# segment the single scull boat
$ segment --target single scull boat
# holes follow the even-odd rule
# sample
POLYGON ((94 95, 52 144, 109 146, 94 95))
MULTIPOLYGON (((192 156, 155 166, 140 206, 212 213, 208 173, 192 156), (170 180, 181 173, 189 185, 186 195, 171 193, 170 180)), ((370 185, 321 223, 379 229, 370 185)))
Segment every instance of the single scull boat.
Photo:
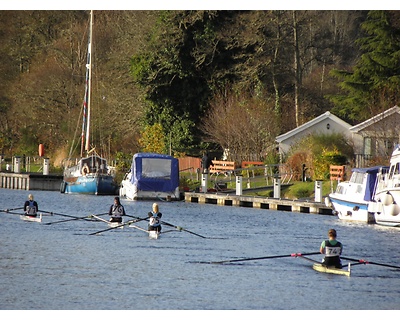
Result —
POLYGON ((123 225, 123 221, 119 222, 111 222, 101 218, 95 215, 92 215, 92 217, 100 221, 107 223, 109 226, 110 227, 116 227, 120 226, 121 230, 124 226, 123 225))
POLYGON ((40 213, 39 216, 32 216, 24 215, 20 215, 20 219, 25 221, 34 222, 40 222, 38 223, 42 222, 42 213, 40 213))
POLYGON ((349 262, 347 270, 345 269, 341 269, 333 267, 328 267, 322 264, 318 263, 314 263, 313 265, 313 269, 319 272, 334 274, 341 275, 350 276, 351 272, 350 264, 349 262))

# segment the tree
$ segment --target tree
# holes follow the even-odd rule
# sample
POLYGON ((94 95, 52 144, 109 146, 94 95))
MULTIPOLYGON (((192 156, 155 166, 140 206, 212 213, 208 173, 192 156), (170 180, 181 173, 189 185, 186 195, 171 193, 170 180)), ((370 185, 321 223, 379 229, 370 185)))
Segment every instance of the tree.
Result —
POLYGON ((229 151, 229 160, 234 161, 240 164, 243 160, 252 161, 263 161, 268 153, 274 150, 274 141, 278 128, 278 124, 273 103, 269 104, 255 96, 238 93, 228 89, 218 93, 214 98, 202 124, 202 129, 207 136, 206 140, 218 144, 225 150, 229 151))
POLYGON ((400 84, 400 28, 393 23, 400 17, 399 12, 387 11, 370 11, 366 21, 361 25, 366 35, 357 40, 363 53, 358 63, 354 66, 353 71, 337 70, 333 70, 333 74, 343 81, 340 84, 344 94, 330 97, 336 106, 334 110, 339 115, 347 119, 354 121, 364 120, 398 103, 400 96, 398 89, 400 84))
POLYGON ((162 125, 158 123, 147 127, 142 133, 139 142, 141 146, 143 152, 147 152, 165 154, 166 152, 166 147, 164 143, 165 138, 164 137, 162 125))

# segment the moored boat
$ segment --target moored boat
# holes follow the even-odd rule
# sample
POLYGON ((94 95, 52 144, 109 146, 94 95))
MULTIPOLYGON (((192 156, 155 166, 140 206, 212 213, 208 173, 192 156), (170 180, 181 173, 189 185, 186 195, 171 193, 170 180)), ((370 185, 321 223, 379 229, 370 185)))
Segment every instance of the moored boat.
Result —
POLYGON ((20 214, 20 219, 26 221, 33 222, 37 222, 41 223, 42 221, 42 213, 40 213, 39 216, 33 216, 23 215, 25 214, 21 215, 20 214))
POLYGON ((326 204, 333 207, 338 216, 339 219, 343 220, 356 221, 370 223, 375 223, 375 218, 374 213, 369 210, 369 205, 374 196, 376 187, 378 173, 384 172, 388 171, 388 167, 382 166, 374 166, 376 167, 364 168, 353 168, 350 180, 348 181, 339 182, 335 192, 329 194, 329 195, 326 199, 326 204))
POLYGON ((133 158, 130 172, 125 177, 122 181, 119 191, 120 197, 130 200, 146 200, 163 198, 169 200, 180 200, 179 183, 179 161, 174 157, 167 155, 152 153, 138 153, 133 156, 133 158))
POLYGON ((313 269, 319 272, 326 273, 341 275, 350 276, 351 274, 351 265, 349 262, 347 269, 341 269, 334 267, 329 267, 319 263, 314 263, 313 265, 313 269))
POLYGON ((385 172, 381 172, 378 176, 378 181, 374 199, 370 204, 370 209, 374 214, 375 220, 377 224, 387 226, 396 227, 400 227, 400 154, 400 145, 397 145, 394 150, 391 157, 389 170, 385 172))
POLYGON ((114 195, 118 193, 118 185, 115 179, 115 172, 114 168, 108 166, 107 160, 99 156, 90 145, 90 131, 91 109, 92 57, 92 37, 93 13, 91 10, 90 17, 90 30, 88 42, 87 62, 86 67, 86 84, 83 107, 82 131, 81 136, 81 151, 79 160, 73 160, 70 154, 68 159, 65 159, 63 163, 64 167, 64 177, 60 189, 61 193, 72 194, 114 195), (86 157, 83 156, 85 150, 86 157))

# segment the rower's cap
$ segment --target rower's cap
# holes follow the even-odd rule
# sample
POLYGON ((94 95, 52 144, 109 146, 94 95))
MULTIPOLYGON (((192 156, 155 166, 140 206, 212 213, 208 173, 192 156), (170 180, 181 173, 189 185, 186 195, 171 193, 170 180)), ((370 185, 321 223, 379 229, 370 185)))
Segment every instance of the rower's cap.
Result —
POLYGON ((33 200, 33 195, 31 194, 29 194, 28 197, 29 200, 33 200))

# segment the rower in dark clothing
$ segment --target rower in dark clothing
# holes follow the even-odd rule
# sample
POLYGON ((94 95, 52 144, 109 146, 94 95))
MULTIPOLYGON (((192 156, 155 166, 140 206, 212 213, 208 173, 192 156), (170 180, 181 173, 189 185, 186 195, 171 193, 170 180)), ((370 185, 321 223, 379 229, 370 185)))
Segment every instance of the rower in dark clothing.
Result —
POLYGON ((34 198, 32 194, 29 194, 27 202, 26 200, 24 206, 25 215, 33 217, 36 217, 37 215, 38 209, 38 205, 36 201, 34 201, 34 198))
POLYGON ((162 216, 162 213, 159 212, 159 207, 157 203, 153 203, 152 210, 153 211, 148 213, 149 220, 148 231, 154 231, 160 232, 161 230, 161 225, 160 220, 162 216))
POLYGON ((342 268, 342 265, 340 257, 341 254, 343 249, 343 244, 336 240, 336 238, 337 234, 335 229, 330 229, 328 232, 329 239, 322 242, 320 248, 320 252, 325 255, 325 256, 322 263, 323 264, 327 266, 333 266, 337 268, 342 268))
POLYGON ((124 208, 120 202, 120 201, 119 197, 115 197, 114 200, 114 204, 110 206, 109 213, 109 214, 111 217, 109 221, 112 222, 117 222, 121 223, 122 221, 122 216, 126 215, 125 214, 125 212, 124 208))

